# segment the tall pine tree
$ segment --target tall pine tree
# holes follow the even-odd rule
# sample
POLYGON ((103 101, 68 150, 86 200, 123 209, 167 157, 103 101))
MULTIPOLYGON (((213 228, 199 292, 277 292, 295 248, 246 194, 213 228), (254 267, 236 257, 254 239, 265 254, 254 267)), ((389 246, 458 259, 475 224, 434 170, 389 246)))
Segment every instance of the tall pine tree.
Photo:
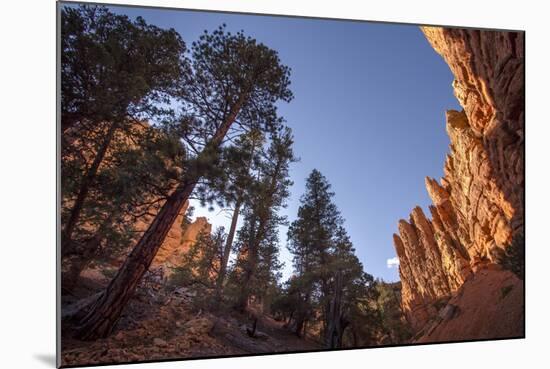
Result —
POLYGON ((244 205, 249 203, 254 187, 254 174, 259 168, 265 140, 261 131, 255 129, 242 135, 236 139, 234 144, 225 148, 222 153, 220 163, 222 170, 211 177, 206 184, 204 193, 210 193, 223 202, 222 206, 232 210, 231 223, 223 251, 223 257, 220 266, 220 270, 216 284, 216 299, 219 304, 222 299, 223 286, 226 280, 229 257, 234 247, 234 242, 237 231, 237 225, 244 205))
POLYGON ((140 140, 141 135, 135 135, 135 126, 145 119, 161 119, 172 114, 171 108, 163 108, 173 95, 188 67, 184 56, 186 46, 179 34, 172 29, 166 30, 147 24, 141 16, 132 22, 127 16, 114 14, 105 7, 84 5, 79 7, 63 6, 61 12, 61 120, 62 178, 78 184, 72 188, 64 187, 65 204, 67 208, 67 216, 63 218, 62 239, 62 253, 65 255, 74 251, 73 237, 81 221, 85 203, 98 181, 98 173, 117 134, 122 132, 125 136, 140 140), (82 165, 75 166, 75 161, 82 165))
POLYGON ((248 200, 245 206, 245 217, 244 224, 239 232, 238 251, 242 257, 238 257, 237 271, 239 278, 240 291, 236 307, 243 312, 247 307, 249 298, 253 295, 258 298, 262 298, 262 291, 277 282, 277 270, 281 267, 278 261, 278 227, 286 222, 286 218, 279 215, 279 210, 286 205, 286 200, 289 195, 289 187, 292 183, 289 177, 289 166, 295 159, 292 148, 293 140, 291 130, 285 127, 271 136, 271 143, 258 167, 257 178, 250 186, 248 200))
POLYGON ((355 250, 344 227, 344 221, 333 200, 334 194, 328 181, 318 170, 313 170, 306 181, 306 192, 301 198, 297 219, 291 223, 288 232, 289 250, 293 255, 295 273, 289 282, 287 295, 293 296, 292 300, 295 305, 292 313, 294 318, 293 328, 298 336, 304 335, 305 324, 309 321, 321 324, 321 331, 328 348, 342 347, 345 329, 355 320, 357 313, 357 304, 370 295, 372 277, 363 271, 363 267, 355 254, 355 250), (315 321, 321 316, 321 322, 315 321))
POLYGON ((93 339, 109 335, 138 284, 147 270, 184 204, 194 191, 197 184, 214 167, 219 158, 220 149, 228 139, 251 129, 258 129, 264 132, 276 132, 283 120, 278 116, 275 104, 278 100, 290 101, 292 94, 289 88, 289 69, 281 63, 276 52, 242 33, 231 34, 221 27, 211 33, 205 32, 192 47, 192 70, 180 85, 180 96, 184 111, 179 128, 182 140, 190 154, 178 185, 166 200, 162 207, 110 283, 80 322, 77 336, 83 339, 93 339))

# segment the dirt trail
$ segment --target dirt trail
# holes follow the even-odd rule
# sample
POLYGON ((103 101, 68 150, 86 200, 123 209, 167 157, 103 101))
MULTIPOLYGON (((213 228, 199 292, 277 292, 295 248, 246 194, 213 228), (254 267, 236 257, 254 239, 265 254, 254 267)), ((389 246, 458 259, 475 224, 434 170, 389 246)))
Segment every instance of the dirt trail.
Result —
MULTIPOLYGON (((307 339, 301 339, 285 328, 283 322, 275 321, 271 316, 259 315, 255 337, 250 337, 245 330, 252 325, 251 317, 234 313, 215 314, 191 308, 193 298, 182 289, 171 291, 161 288, 155 289, 148 285, 139 289, 125 310, 113 333, 107 338, 89 342, 70 339, 70 328, 66 327, 62 345, 62 362, 63 366, 107 363, 219 356, 314 350, 323 348, 320 344, 307 339)), ((94 278, 82 284, 88 288, 80 289, 78 296, 66 300, 64 311, 71 302, 93 294, 105 284, 106 280, 94 278)))
MULTIPOLYGON (((235 328, 236 324, 222 328, 218 326, 213 331, 214 336, 220 339, 243 354, 302 351, 318 350, 323 348, 320 344, 309 339, 301 339, 285 327, 283 322, 278 322, 271 317, 266 315, 261 315, 258 319, 257 328, 255 337, 250 337, 246 332, 246 328, 251 328, 252 323, 250 319, 243 319, 236 330, 235 328)), ((229 318, 230 321, 235 318, 229 318)))

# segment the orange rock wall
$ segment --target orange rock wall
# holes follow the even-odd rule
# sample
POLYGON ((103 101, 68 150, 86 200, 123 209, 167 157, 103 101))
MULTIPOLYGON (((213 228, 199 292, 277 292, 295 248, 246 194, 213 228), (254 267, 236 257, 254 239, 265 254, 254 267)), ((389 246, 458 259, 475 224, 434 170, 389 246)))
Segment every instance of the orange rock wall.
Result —
MULTIPOLYGON (((185 204, 158 251, 153 261, 151 268, 155 268, 162 265, 167 267, 165 272, 170 273, 170 268, 180 266, 184 255, 197 240, 198 236, 201 231, 211 233, 212 225, 208 222, 206 217, 197 217, 192 223, 182 226, 184 221, 185 214, 190 203, 185 204)), ((145 231, 153 219, 152 217, 145 217, 135 226, 138 231, 145 231)))
POLYGON ((433 203, 430 210, 431 221, 419 207, 413 209, 409 220, 399 220, 399 235, 394 235, 394 243, 399 258, 404 310, 413 329, 419 330, 437 313, 438 307, 449 299, 480 266, 496 262, 516 234, 523 231, 524 187, 524 38, 521 32, 480 31, 435 27, 421 27, 424 34, 433 47, 446 61, 455 77, 453 84, 455 94, 464 111, 447 111, 446 127, 450 140, 450 151, 445 162, 444 175, 440 182, 426 177, 426 187, 433 203))

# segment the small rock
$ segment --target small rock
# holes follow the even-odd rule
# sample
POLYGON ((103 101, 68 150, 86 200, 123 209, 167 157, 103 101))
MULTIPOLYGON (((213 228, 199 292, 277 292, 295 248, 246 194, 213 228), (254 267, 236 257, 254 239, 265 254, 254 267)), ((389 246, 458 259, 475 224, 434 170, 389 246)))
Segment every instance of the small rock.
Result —
POLYGON ((267 340, 271 337, 269 335, 263 332, 257 330, 255 333, 255 338, 262 340, 267 340))
POLYGON ((154 338, 153 340, 153 344, 156 346, 162 347, 166 347, 167 346, 167 342, 164 340, 160 338, 154 338))
POLYGON ((193 319, 185 323, 183 326, 187 333, 200 335, 201 334, 206 334, 210 332, 213 327, 214 323, 210 320, 206 318, 202 317, 202 318, 193 319))
POLYGON ((115 340, 120 341, 124 340, 125 336, 124 332, 123 331, 119 331, 114 337, 115 340))
POLYGON ((456 315, 458 311, 458 307, 454 305, 450 304, 448 304, 445 308, 440 311, 439 316, 442 320, 447 320, 451 319, 456 315))

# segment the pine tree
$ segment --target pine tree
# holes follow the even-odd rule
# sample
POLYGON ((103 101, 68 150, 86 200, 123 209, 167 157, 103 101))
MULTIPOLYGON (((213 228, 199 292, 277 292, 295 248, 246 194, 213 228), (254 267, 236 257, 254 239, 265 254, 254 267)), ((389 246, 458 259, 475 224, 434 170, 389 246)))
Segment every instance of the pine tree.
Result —
POLYGON ((313 294, 320 295, 319 301, 323 306, 324 314, 327 314, 329 307, 329 282, 330 272, 326 267, 329 262, 329 256, 334 246, 334 237, 343 220, 337 208, 332 202, 334 193, 330 191, 330 185, 324 176, 317 170, 313 170, 306 181, 306 192, 300 199, 301 204, 298 211, 298 218, 290 225, 288 233, 289 243, 289 250, 294 256, 294 267, 301 286, 303 296, 301 303, 297 310, 295 331, 300 336, 304 324, 310 317, 306 315, 311 309, 313 294))
POLYGON ((205 32, 192 47, 192 72, 186 75, 179 90, 183 111, 179 126, 175 125, 190 155, 179 183, 135 246, 118 272, 80 323, 77 335, 83 339, 93 339, 109 335, 142 277, 147 270, 184 204, 194 191, 197 184, 216 166, 221 148, 228 137, 240 134, 244 130, 258 129, 263 132, 275 132, 282 125, 282 119, 277 114, 275 103, 279 100, 290 101, 292 95, 289 89, 289 69, 280 63, 277 53, 242 33, 231 34, 222 27, 211 33, 205 32))
POLYGON ((167 102, 186 69, 184 54, 187 48, 181 37, 172 29, 166 30, 147 24, 141 17, 132 22, 127 16, 113 14, 106 7, 82 5, 78 7, 66 6, 61 9, 61 112, 62 144, 62 177, 66 186, 68 180, 77 185, 69 190, 68 186, 63 187, 64 197, 69 198, 67 216, 63 218, 62 253, 66 255, 74 251, 73 235, 79 225, 86 201, 98 180, 98 172, 118 132, 122 132, 129 138, 135 133, 135 125, 146 119, 159 119, 170 114, 172 110, 159 107, 167 102))
MULTIPOLYGON (((287 287, 289 296, 293 296, 293 301, 296 305, 293 310, 294 322, 293 329, 298 336, 303 336, 306 323, 310 320, 315 320, 317 316, 321 316, 322 334, 328 348, 343 347, 346 328, 357 324, 356 320, 362 318, 360 304, 371 300, 372 277, 363 271, 363 267, 355 254, 355 249, 344 227, 344 221, 333 200, 334 193, 330 190, 331 186, 325 177, 317 170, 313 170, 306 181, 306 192, 301 198, 297 219, 291 223, 288 233, 289 249, 293 256, 295 273, 287 287)), ((367 303, 365 311, 369 312, 367 303)))
POLYGON ((247 308, 249 297, 254 294, 257 298, 262 297, 262 287, 267 287, 277 283, 277 272, 281 267, 278 261, 278 226, 286 223, 286 218, 279 216, 278 211, 286 205, 286 199, 289 195, 288 189, 292 183, 289 177, 289 164, 296 160, 292 151, 293 139, 291 130, 287 126, 271 136, 271 143, 263 159, 258 166, 257 180, 251 184, 249 191, 249 197, 245 207, 245 222, 239 233, 238 249, 244 257, 238 258, 241 274, 239 282, 240 292, 236 307, 243 312, 247 308))
POLYGON ((207 189, 203 190, 202 194, 210 192, 219 199, 223 200, 222 206, 232 209, 231 223, 223 252, 223 257, 220 266, 220 270, 216 284, 216 299, 219 304, 222 299, 222 291, 226 279, 229 257, 234 247, 234 241, 237 230, 237 224, 244 204, 250 201, 250 196, 252 184, 254 180, 253 173, 256 171, 260 161, 264 143, 264 138, 262 133, 256 129, 240 136, 236 141, 234 145, 229 146, 223 150, 220 162, 220 167, 224 169, 222 175, 218 174, 208 179, 207 189))
MULTIPOLYGON (((156 213, 178 179, 180 170, 176 164, 182 161, 185 156, 183 148, 176 137, 146 124, 134 126, 130 137, 119 133, 111 143, 110 149, 97 173, 94 181, 89 188, 89 195, 83 204, 80 214, 80 220, 75 228, 70 247, 62 248, 62 261, 64 268, 62 282, 62 291, 70 294, 78 282, 80 273, 90 262, 99 258, 113 258, 117 256, 135 241, 137 221, 156 213)), ((62 181, 62 222, 66 221, 71 212, 75 191, 79 185, 80 164, 78 158, 68 159, 64 163, 65 168, 73 167, 74 171, 70 174, 64 171, 62 181)), ((83 148, 80 153, 88 155, 83 148)))
POLYGON ((374 283, 376 290, 376 307, 378 311, 380 330, 387 338, 387 342, 394 344, 400 344, 408 341, 411 337, 412 333, 407 323, 401 307, 401 282, 387 283, 377 279, 374 283))
POLYGON ((223 258, 223 252, 225 241, 227 236, 223 227, 217 227, 211 235, 206 227, 199 232, 195 241, 184 255, 181 265, 175 268, 172 280, 172 284, 177 285, 189 286, 199 284, 203 287, 209 290, 214 290, 216 280, 220 271, 220 265, 223 258))

